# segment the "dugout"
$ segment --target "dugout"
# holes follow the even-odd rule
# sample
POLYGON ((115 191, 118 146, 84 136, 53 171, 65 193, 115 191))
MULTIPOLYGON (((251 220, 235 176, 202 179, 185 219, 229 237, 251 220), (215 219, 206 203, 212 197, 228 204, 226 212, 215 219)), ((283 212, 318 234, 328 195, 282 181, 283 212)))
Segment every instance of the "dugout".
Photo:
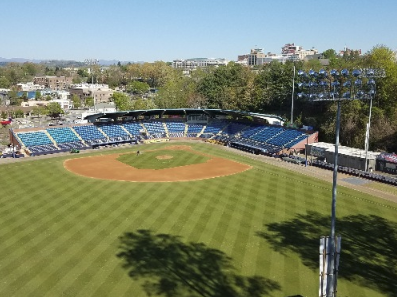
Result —
POLYGON ((383 153, 379 154, 376 160, 376 170, 392 174, 397 174, 397 155, 393 153, 383 153))

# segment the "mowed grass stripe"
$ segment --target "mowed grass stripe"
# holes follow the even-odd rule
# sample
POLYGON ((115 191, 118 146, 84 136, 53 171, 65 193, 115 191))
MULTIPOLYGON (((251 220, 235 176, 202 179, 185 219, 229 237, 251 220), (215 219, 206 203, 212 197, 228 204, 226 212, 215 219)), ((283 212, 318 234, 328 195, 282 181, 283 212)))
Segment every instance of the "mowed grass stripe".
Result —
MULTIPOLYGON (((5 216, 0 218, 7 224, 8 228, 0 231, 1 236, 7 237, 11 234, 4 233, 7 232, 13 234, 19 229, 19 232, 30 233, 26 228, 30 228, 34 227, 42 221, 48 218, 42 214, 49 214, 56 216, 60 210, 64 210, 66 206, 73 207, 80 203, 72 199, 69 200, 65 199, 45 199, 41 198, 42 195, 35 194, 29 198, 29 190, 24 197, 18 198, 20 205, 14 212, 10 212, 5 216)), ((73 195, 78 195, 80 190, 79 187, 73 187, 67 192, 73 195)), ((21 235, 24 233, 18 233, 21 235)))
MULTIPOLYGON (((13 235, 8 237, 1 246, 1 253, 9 256, 8 259, 18 259, 19 262, 26 252, 26 251, 21 248, 36 247, 40 250, 45 247, 40 246, 40 243, 49 244, 46 241, 51 234, 51 232, 57 233, 62 232, 61 228, 63 228, 62 221, 68 219, 68 217, 62 217, 61 214, 65 212, 67 213, 71 211, 79 204, 77 201, 70 201, 68 204, 64 203, 61 208, 56 202, 54 205, 49 204, 49 208, 40 211, 36 208, 36 212, 32 211, 30 216, 25 217, 23 221, 21 221, 19 225, 11 229, 13 235), (39 215, 36 215, 37 211, 39 211, 39 215)), ((75 226, 76 221, 70 221, 70 227, 75 226)), ((4 267, 7 269, 7 262, 3 262, 4 267)), ((81 208, 81 213, 85 213, 85 209, 81 208)), ((29 257, 28 253, 25 257, 29 257)))
MULTIPOLYGON (((62 220, 68 220, 68 216, 62 216, 63 213, 68 213, 77 210, 80 214, 85 216, 86 211, 95 211, 96 209, 85 209, 84 205, 81 207, 81 201, 75 199, 67 200, 61 200, 53 199, 50 203, 45 205, 49 208, 42 207, 34 210, 27 206, 27 210, 31 209, 30 216, 25 217, 23 223, 29 225, 27 226, 22 225, 21 230, 17 234, 21 237, 18 241, 14 241, 13 244, 20 244, 24 242, 23 239, 26 238, 25 243, 30 240, 33 234, 38 234, 40 238, 50 231, 45 228, 47 226, 56 226, 62 228, 62 220), (33 231, 38 230, 37 232, 33 231)), ((91 208, 95 205, 100 206, 102 202, 97 200, 93 200, 98 203, 91 205, 91 208)), ((68 228, 75 225, 76 221, 70 221, 68 228)), ((7 246, 7 248, 12 251, 15 246, 7 246)), ((52 231, 54 232, 65 231, 63 230, 57 229, 52 231)), ((72 192, 73 195, 80 191, 76 187, 76 192, 72 192)), ((38 237, 34 237, 35 241, 38 237)), ((12 231, 17 231, 13 229, 12 231)))
MULTIPOLYGON (((76 221, 72 221, 74 222, 70 222, 74 224, 72 225, 77 225, 75 224, 76 222, 76 221)), ((101 204, 100 201, 99 204, 101 204)), ((61 224, 60 225, 61 227, 61 224)))
POLYGON ((258 181, 254 178, 244 179, 241 186, 244 200, 239 201, 241 205, 244 205, 244 209, 239 213, 240 217, 233 218, 240 225, 236 233, 235 241, 231 255, 234 260, 236 266, 243 274, 253 274, 256 269, 256 264, 254 261, 250 261, 253 253, 257 253, 258 251, 257 239, 255 238, 256 226, 256 220, 261 220, 261 216, 254 215, 260 210, 260 208, 256 209, 254 205, 258 204, 259 198, 258 181))
POLYGON ((185 183, 172 183, 168 185, 172 185, 169 190, 171 194, 166 199, 170 200, 166 210, 161 213, 161 217, 154 222, 151 227, 156 233, 179 234, 189 218, 191 214, 186 210, 192 207, 188 205, 194 200, 193 203, 200 202, 196 199, 197 193, 201 190, 197 187, 191 187, 189 183, 183 182, 185 183))
MULTIPOLYGON (((53 264, 58 271, 64 262, 68 260, 68 253, 70 253, 77 248, 73 249, 74 244, 68 246, 68 242, 79 242, 78 238, 81 240, 85 238, 83 231, 88 226, 84 223, 76 224, 76 222, 81 222, 77 217, 84 215, 84 217, 93 220, 97 219, 97 215, 87 215, 87 211, 83 209, 76 217, 70 216, 72 217, 64 216, 64 222, 60 222, 57 224, 61 230, 55 230, 55 234, 60 233, 64 235, 61 237, 52 236, 52 241, 50 241, 46 247, 40 247, 41 242, 36 246, 36 250, 48 250, 50 253, 42 255, 42 261, 40 261, 33 266, 31 270, 19 275, 19 277, 15 279, 15 284, 11 284, 11 287, 19 282, 28 283, 30 279, 35 278, 37 273, 31 273, 34 272, 42 272, 45 268, 45 273, 51 274, 55 277, 59 276, 54 272, 49 269, 48 270, 46 258, 53 256, 54 258, 53 264), (57 257, 60 253, 65 257, 57 257)), ((104 204, 99 202, 92 205, 88 211, 93 210, 90 214, 95 214, 95 210, 99 209, 104 204)), ((61 271, 60 271, 59 275, 65 274, 61 271)))
MULTIPOLYGON (((117 210, 124 207, 122 203, 120 203, 117 209, 109 214, 110 217, 113 216, 113 221, 111 221, 111 225, 112 224, 115 226, 109 225, 108 224, 107 228, 103 227, 101 228, 102 230, 97 236, 99 237, 97 238, 102 238, 106 239, 107 237, 111 237, 115 238, 119 235, 117 234, 112 234, 110 233, 114 231, 117 224, 120 224, 120 222, 125 222, 124 218, 123 218, 118 215, 117 214, 117 210), (106 233, 109 232, 109 234, 106 233)), ((128 210, 124 210, 125 213, 128 214, 128 210)), ((114 250, 116 248, 112 247, 109 247, 109 248, 114 250)), ((119 203, 116 200, 115 204, 119 203)), ((98 243, 97 243, 97 244, 101 245, 98 243)), ((97 272, 97 270, 94 271, 97 272)), ((74 284, 73 287, 75 287, 74 284)), ((107 246, 109 245, 104 245, 107 246)))
POLYGON ((187 239, 191 242, 202 242, 207 243, 209 240, 209 235, 208 233, 212 231, 214 220, 214 216, 219 216, 221 213, 220 201, 221 195, 221 189, 219 188, 219 184, 211 181, 207 183, 201 187, 201 191, 196 196, 201 202, 199 206, 193 214, 192 212, 192 217, 190 221, 191 222, 189 226, 190 231, 187 235, 187 239))
MULTIPOLYGON (((143 225, 146 226, 144 229, 148 229, 156 232, 164 232, 168 233, 171 231, 164 228, 164 224, 169 220, 174 220, 173 216, 175 211, 180 207, 180 202, 182 198, 182 193, 179 187, 172 183, 167 183, 165 187, 161 185, 157 186, 162 188, 160 192, 165 192, 172 193, 168 197, 164 198, 162 197, 158 205, 154 208, 149 210, 150 212, 143 220, 143 225)), ((159 198, 161 195, 159 192, 159 198)), ((137 231, 135 230, 129 230, 132 231, 137 231)))
MULTIPOLYGON (((79 292, 93 279, 100 281, 106 279, 110 269, 111 268, 105 269, 106 262, 113 262, 113 266, 115 264, 113 258, 118 240, 118 234, 112 231, 120 229, 121 217, 115 217, 113 221, 98 222, 97 227, 91 231, 92 235, 85 238, 86 244, 79 249, 75 249, 74 253, 70 250, 68 262, 72 268, 60 278, 56 286, 51 286, 52 282, 47 280, 47 295, 50 296, 66 293, 66 295, 75 295, 79 292), (80 261, 80 257, 81 251, 85 251, 87 255, 83 261, 80 261), (80 278, 84 279, 83 283, 80 278)), ((117 208, 116 208, 111 212, 115 212, 124 206, 121 205, 117 208)), ((110 287, 111 287, 111 284, 106 284, 110 287)), ((58 274, 57 270, 54 274, 58 274)))

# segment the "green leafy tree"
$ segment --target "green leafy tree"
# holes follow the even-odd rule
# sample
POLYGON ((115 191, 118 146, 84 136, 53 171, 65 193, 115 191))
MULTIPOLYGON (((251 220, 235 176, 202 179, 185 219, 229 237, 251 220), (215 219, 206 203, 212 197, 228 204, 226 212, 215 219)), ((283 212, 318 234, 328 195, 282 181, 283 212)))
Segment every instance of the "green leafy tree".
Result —
POLYGON ((1 76, 0 79, 0 88, 9 88, 11 86, 11 82, 4 76, 1 76))
POLYGON ((41 98, 41 92, 40 91, 36 91, 35 94, 35 100, 40 100, 41 98))
POLYGON ((264 110, 282 115, 288 114, 290 110, 290 105, 292 93, 293 64, 289 63, 284 64, 274 61, 264 67, 256 78, 257 94, 259 98, 261 109, 264 110))
POLYGON ((136 81, 131 81, 127 86, 127 91, 135 95, 141 95, 146 93, 150 89, 149 84, 148 84, 144 82, 136 81))
POLYGON ((255 98, 254 94, 255 90, 254 80, 256 75, 250 68, 244 67, 238 64, 231 62, 226 66, 222 66, 215 69, 210 69, 205 77, 204 77, 197 82, 197 92, 205 97, 207 107, 212 108, 234 109, 249 110, 253 109, 255 98))
POLYGON ((74 76, 72 80, 72 83, 75 84, 79 84, 83 82, 83 79, 79 76, 74 76))
POLYGON ((14 116, 17 118, 23 118, 24 116, 24 112, 20 109, 19 109, 14 112, 14 116))
POLYGON ((136 100, 133 100, 132 103, 131 109, 138 110, 142 110, 153 109, 157 108, 157 107, 152 99, 144 99, 140 98, 136 100))
POLYGON ((131 108, 131 101, 129 96, 123 93, 118 92, 114 92, 112 96, 112 100, 115 104, 117 110, 123 111, 130 110, 131 108))
POLYGON ((33 106, 32 114, 37 116, 40 117, 47 114, 47 108, 44 106, 35 106, 34 108, 33 106))
POLYGON ((323 52, 323 57, 326 59, 335 59, 337 56, 337 54, 335 50, 333 49, 329 49, 323 52))
POLYGON ((72 101, 73 107, 77 109, 81 107, 81 101, 80 97, 76 94, 73 94, 72 99, 72 101))
POLYGON ((0 113, 2 119, 7 119, 8 118, 8 114, 4 111, 2 111, 1 114, 0 113))
POLYGON ((89 76, 87 69, 80 68, 79 70, 78 68, 77 74, 82 77, 86 77, 85 78, 89 76))
POLYGON ((94 106, 94 98, 92 97, 87 97, 85 100, 85 105, 86 107, 90 107, 94 106))
POLYGON ((52 117, 53 118, 59 117, 60 115, 64 113, 64 112, 61 107, 59 103, 55 102, 51 102, 47 105, 47 109, 48 115, 52 117))
POLYGON ((24 100, 27 100, 28 98, 28 92, 24 91, 26 92, 23 92, 20 98, 24 100))

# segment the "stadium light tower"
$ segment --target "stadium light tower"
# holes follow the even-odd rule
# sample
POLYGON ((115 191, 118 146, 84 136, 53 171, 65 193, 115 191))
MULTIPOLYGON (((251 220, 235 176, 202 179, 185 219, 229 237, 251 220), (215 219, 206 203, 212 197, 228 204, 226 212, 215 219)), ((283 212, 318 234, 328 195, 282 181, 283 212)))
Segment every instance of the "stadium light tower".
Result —
MULTIPOLYGON (((372 69, 362 70, 356 69, 350 72, 346 68, 341 71, 335 70, 328 72, 322 69, 318 72, 311 70, 307 73, 301 70, 297 72, 300 80, 298 86, 301 92, 297 94, 297 98, 305 98, 311 102, 324 101, 332 101, 337 103, 337 109, 335 133, 335 146, 331 211, 331 231, 329 237, 322 237, 320 240, 320 273, 319 296, 324 297, 336 297, 337 293, 337 280, 341 242, 341 236, 335 236, 337 185, 338 161, 338 153, 340 129, 341 105, 342 101, 361 100, 372 100, 375 93, 375 71, 372 69)), ((369 124, 366 128, 369 129, 369 124)))

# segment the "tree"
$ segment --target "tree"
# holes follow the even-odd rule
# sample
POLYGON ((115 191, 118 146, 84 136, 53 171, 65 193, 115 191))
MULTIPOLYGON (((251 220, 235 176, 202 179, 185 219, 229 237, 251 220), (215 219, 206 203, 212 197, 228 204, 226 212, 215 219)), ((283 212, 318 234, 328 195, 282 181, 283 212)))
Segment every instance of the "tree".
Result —
POLYGON ((157 107, 152 99, 144 99, 140 98, 136 100, 133 100, 131 105, 131 109, 138 110, 142 110, 153 109, 157 107))
POLYGON ((138 81, 131 81, 127 86, 127 91, 135 95, 140 95, 144 94, 149 91, 150 86, 147 83, 138 81))
POLYGON ((74 108, 79 109, 81 106, 81 101, 80 97, 76 94, 73 94, 72 99, 72 103, 74 108))
POLYGON ((130 110, 131 108, 131 101, 129 96, 123 93, 118 92, 114 92, 112 96, 112 100, 115 104, 117 110, 123 111, 130 110))
POLYGON ((24 117, 24 112, 20 109, 16 110, 14 113, 14 117, 16 118, 20 118, 24 117))
POLYGON ((326 59, 333 59, 337 57, 337 54, 335 50, 333 49, 329 49, 323 52, 323 57, 326 59))
POLYGON ((28 92, 26 91, 25 90, 22 94, 22 96, 20 98, 24 100, 27 100, 28 98, 28 92))
POLYGON ((36 91, 35 94, 35 100, 40 100, 41 98, 41 92, 40 91, 36 91))
POLYGON ((1 118, 3 119, 7 119, 8 118, 8 114, 4 111, 2 111, 0 115, 1 118))
POLYGON ((94 98, 92 97, 87 97, 85 100, 85 105, 86 107, 90 107, 94 106, 95 102, 94 103, 94 98))
POLYGON ((53 118, 59 117, 61 113, 62 115, 64 112, 61 107, 59 103, 55 102, 50 102, 47 106, 47 111, 49 116, 51 116, 53 118))
POLYGON ((80 68, 79 70, 78 68, 77 74, 82 77, 88 77, 89 75, 87 69, 80 68))
POLYGON ((43 115, 47 114, 47 110, 46 107, 42 106, 35 106, 34 108, 33 106, 32 114, 37 115, 35 116, 41 117, 41 115, 43 115))
POLYGON ((0 79, 0 88, 9 88, 11 85, 10 81, 4 76, 1 76, 0 79))

